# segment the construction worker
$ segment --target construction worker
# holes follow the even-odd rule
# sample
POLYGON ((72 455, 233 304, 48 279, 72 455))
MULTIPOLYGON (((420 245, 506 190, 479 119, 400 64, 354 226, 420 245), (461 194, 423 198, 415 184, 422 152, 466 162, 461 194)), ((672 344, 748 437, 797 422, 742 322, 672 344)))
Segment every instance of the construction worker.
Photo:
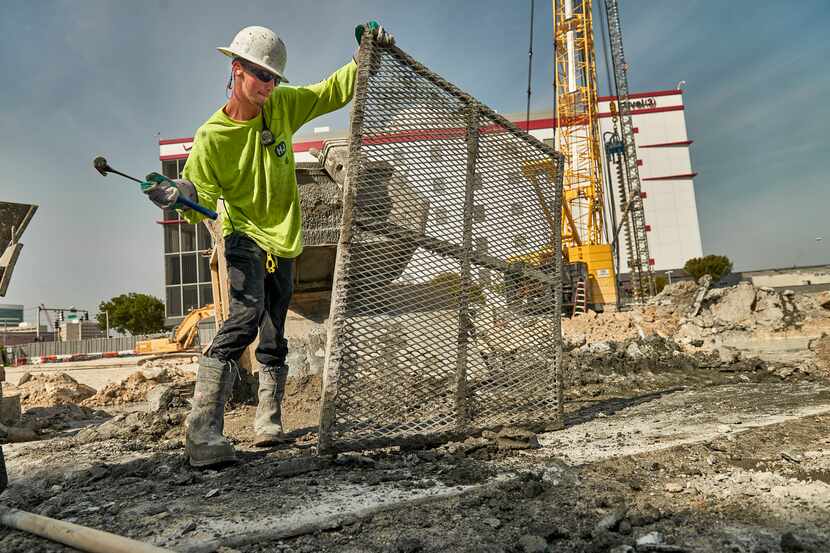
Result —
MULTIPOLYGON (((288 370, 285 364, 287 352, 284 324, 292 291, 292 260, 302 252, 301 217, 292 146, 293 133, 312 119, 347 105, 353 95, 357 67, 354 58, 319 84, 288 88, 285 70, 287 55, 283 41, 271 29, 255 26, 242 29, 227 47, 217 49, 232 59, 228 101, 199 128, 177 188, 156 173, 148 174, 145 192, 161 208, 181 207, 175 204, 181 194, 213 210, 221 195, 225 209, 222 225, 230 288, 230 314, 200 361, 191 411, 186 421, 186 450, 191 466, 208 466, 236 460, 233 446, 223 435, 224 408, 238 373, 237 361, 244 350, 260 334, 255 358, 260 363, 258 401, 254 424, 255 445, 266 446, 284 441, 280 406, 288 370)), ((395 39, 374 21, 355 29, 358 45, 365 28, 370 30, 380 45, 392 45, 395 39)), ((191 210, 182 210, 184 219, 195 224, 203 215, 191 210)))

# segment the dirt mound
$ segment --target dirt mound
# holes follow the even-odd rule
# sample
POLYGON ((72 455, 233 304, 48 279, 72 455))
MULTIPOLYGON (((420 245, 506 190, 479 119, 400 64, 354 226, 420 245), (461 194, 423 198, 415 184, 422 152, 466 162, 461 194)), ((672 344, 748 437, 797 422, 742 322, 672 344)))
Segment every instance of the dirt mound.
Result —
POLYGON ((589 310, 586 314, 573 318, 562 320, 562 332, 566 340, 577 343, 591 343, 605 341, 618 341, 635 338, 639 335, 638 327, 631 312, 619 312, 598 314, 589 310))
POLYGON ((192 389, 196 377, 195 373, 176 367, 163 366, 156 368, 149 368, 138 371, 118 382, 108 384, 97 393, 81 402, 85 406, 112 406, 135 402, 145 401, 150 390, 160 384, 168 384, 175 387, 188 388, 192 389))
POLYGON ((109 413, 73 404, 63 404, 49 407, 34 407, 26 410, 23 414, 20 422, 21 426, 31 429, 39 433, 49 433, 74 428, 89 422, 109 418, 109 413))
POLYGON ((286 389, 282 404, 283 423, 287 429, 294 430, 317 427, 319 423, 320 402, 322 386, 322 378, 318 375, 290 376, 286 382, 286 389))
POLYGON ((34 407, 48 407, 66 404, 77 404, 97 393, 94 388, 78 382, 66 373, 32 374, 27 372, 20 377, 17 386, 9 386, 6 395, 20 394, 21 408, 26 409, 34 407))

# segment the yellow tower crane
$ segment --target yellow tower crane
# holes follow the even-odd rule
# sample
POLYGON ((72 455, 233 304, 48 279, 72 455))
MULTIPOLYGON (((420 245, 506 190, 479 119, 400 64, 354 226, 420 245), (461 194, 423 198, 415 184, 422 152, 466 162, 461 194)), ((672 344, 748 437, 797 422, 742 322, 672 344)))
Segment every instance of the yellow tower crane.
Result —
POLYGON ((592 0, 552 0, 552 6, 555 50, 556 148, 565 157, 563 181, 564 189, 562 201, 562 237, 563 253, 568 263, 583 263, 588 267, 587 303, 595 305, 616 304, 617 292, 612 249, 603 231, 604 204, 599 131, 596 69, 592 12, 592 0))

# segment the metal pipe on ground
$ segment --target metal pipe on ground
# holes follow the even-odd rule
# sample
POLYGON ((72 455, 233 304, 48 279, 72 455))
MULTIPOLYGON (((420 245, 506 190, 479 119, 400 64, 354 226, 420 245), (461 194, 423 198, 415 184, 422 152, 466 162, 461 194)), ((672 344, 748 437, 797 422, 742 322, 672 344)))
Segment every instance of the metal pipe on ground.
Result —
POLYGON ((173 553, 172 551, 106 532, 11 508, 0 507, 0 524, 10 528, 30 533, 90 553, 173 553))

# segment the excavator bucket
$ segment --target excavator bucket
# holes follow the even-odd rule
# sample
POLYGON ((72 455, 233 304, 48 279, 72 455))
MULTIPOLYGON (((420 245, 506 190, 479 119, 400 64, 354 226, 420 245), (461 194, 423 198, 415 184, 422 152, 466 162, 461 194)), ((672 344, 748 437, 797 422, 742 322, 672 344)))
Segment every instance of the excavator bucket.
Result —
POLYGON ((28 225, 38 206, 34 205, 5 202, 0 202, 0 297, 5 296, 11 279, 12 273, 22 249, 23 245, 19 240, 28 225))
POLYGON ((337 181, 340 221, 334 266, 329 338, 323 388, 319 450, 323 452, 441 441, 500 426, 561 427, 561 224, 562 156, 394 47, 378 47, 366 32, 361 49, 348 146, 333 147, 321 154, 323 168, 337 181), (538 312, 512 309, 504 289, 512 278, 539 288, 538 312), (547 271, 509 261, 515 256, 547 247, 551 251, 547 271), (543 170, 523 173, 528 163, 543 170))

